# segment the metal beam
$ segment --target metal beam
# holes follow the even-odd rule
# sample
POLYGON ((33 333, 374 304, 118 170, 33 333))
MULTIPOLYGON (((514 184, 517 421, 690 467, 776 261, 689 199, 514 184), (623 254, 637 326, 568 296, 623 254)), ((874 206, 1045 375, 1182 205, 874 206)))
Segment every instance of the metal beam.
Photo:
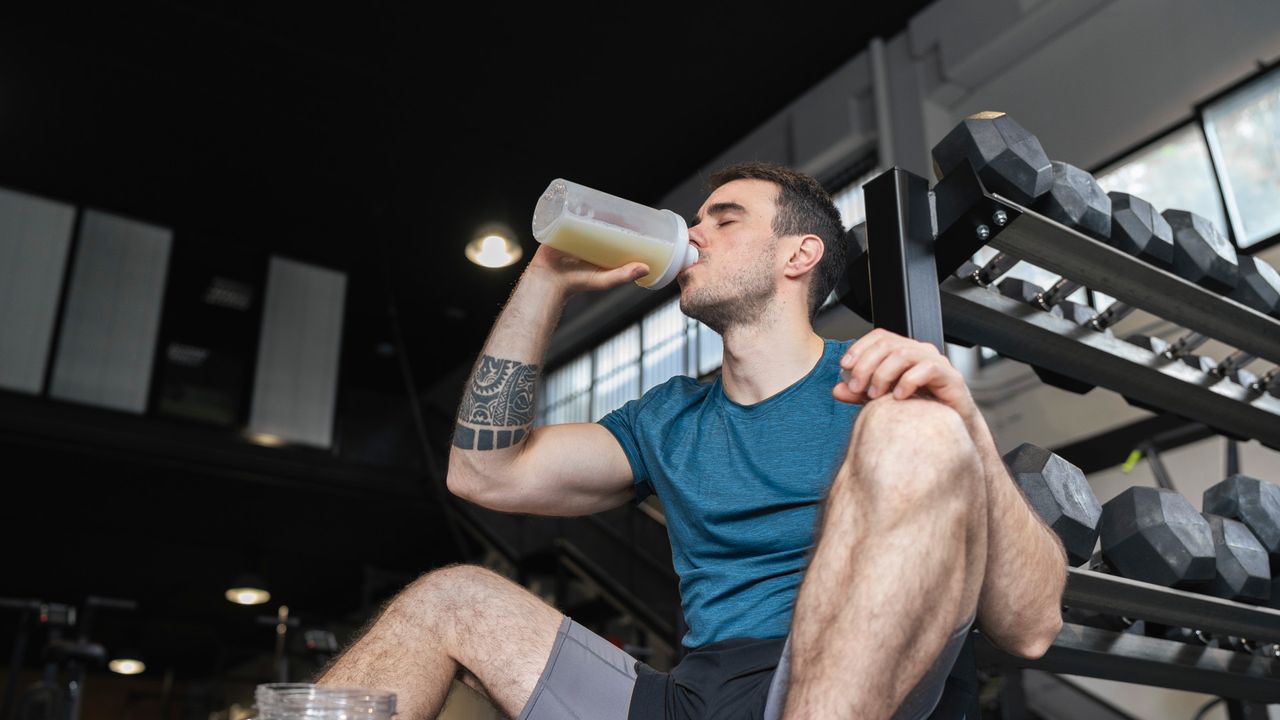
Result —
POLYGON ((1219 340, 1231 346, 1280 364, 1280 322, 1252 309, 1147 263, 998 196, 1020 214, 1002 232, 992 237, 990 246, 1084 284, 1181 326, 1219 340))
POLYGON ((978 662, 999 666, 1032 668, 1049 672, 1090 677, 1204 693, 1225 697, 1271 703, 1280 702, 1280 661, 1259 656, 1128 633, 1121 633, 1068 623, 1064 625, 1053 645, 1041 658, 1031 660, 1011 655, 997 648, 983 636, 977 644, 978 662))
MULTIPOLYGON (((950 278, 941 285, 941 301, 948 335, 997 349, 1001 354, 1114 391, 1140 404, 1161 409, 1199 421, 1219 431, 1241 438, 1255 438, 1272 448, 1280 448, 1280 398, 1251 391, 1231 381, 1206 374, 1179 361, 1172 361, 1107 334, 1089 330, 961 278, 950 278)), ((1280 341, 1280 329, 1274 337, 1280 341)))
POLYGON ((941 314, 939 309, 938 278, 933 252, 934 227, 932 217, 932 205, 925 179, 895 167, 879 175, 864 186, 867 212, 867 246, 873 320, 875 325, 914 339, 932 343, 941 351, 944 347, 941 314))
POLYGON ((1280 611, 1186 591, 1162 587, 1143 582, 1078 568, 1070 568, 1062 604, 1081 609, 1152 621, 1162 624, 1197 629, 1216 635, 1228 635, 1263 642, 1280 642, 1280 611))

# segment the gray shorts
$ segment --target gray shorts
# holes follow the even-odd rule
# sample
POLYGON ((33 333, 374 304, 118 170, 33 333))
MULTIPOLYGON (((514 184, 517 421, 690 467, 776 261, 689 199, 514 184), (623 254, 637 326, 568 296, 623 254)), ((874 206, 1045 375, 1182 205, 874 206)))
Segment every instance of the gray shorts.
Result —
MULTIPOLYGON (((527 704, 517 720, 627 720, 636 683, 638 660, 566 616, 562 622, 548 660, 527 704)), ((895 720, 913 720, 928 717, 937 705, 949 674, 973 623, 972 619, 953 633, 934 664, 908 696, 894 716, 895 720)), ((764 720, 777 720, 781 715, 790 675, 790 639, 788 635, 770 681, 762 711, 764 720)), ((679 703, 667 703, 668 708, 679 703)))
POLYGON ((637 674, 635 666, 637 660, 610 642, 565 616, 562 621, 549 658, 527 704, 517 720, 626 720, 637 674))

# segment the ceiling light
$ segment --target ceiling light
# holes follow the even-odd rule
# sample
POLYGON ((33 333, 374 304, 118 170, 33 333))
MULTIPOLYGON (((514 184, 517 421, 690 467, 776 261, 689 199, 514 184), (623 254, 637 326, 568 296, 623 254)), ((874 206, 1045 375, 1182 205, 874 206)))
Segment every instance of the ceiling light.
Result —
POLYGON ((510 233, 500 231, 486 230, 466 246, 465 254, 468 259, 481 266, 491 268, 505 267, 515 263, 522 257, 522 250, 519 244, 510 239, 510 233))
POLYGON ((267 603, 271 598, 270 593, 265 589, 266 584, 259 576, 249 574, 238 577, 232 587, 226 590, 225 597, 231 602, 242 605, 257 605, 267 603))
POLYGON ((250 433, 247 438, 255 444, 266 447, 279 447, 285 445, 286 441, 282 437, 267 433, 250 433))
POLYGON ((135 675, 144 672, 146 668, 145 663, 141 660, 134 657, 121 657, 110 661, 108 665, 109 669, 113 672, 124 675, 135 675))

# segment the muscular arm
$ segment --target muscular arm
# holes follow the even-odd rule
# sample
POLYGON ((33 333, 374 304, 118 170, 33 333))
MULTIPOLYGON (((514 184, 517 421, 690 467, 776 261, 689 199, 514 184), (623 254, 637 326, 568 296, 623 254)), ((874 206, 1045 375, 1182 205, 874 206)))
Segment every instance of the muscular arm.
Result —
POLYGON ((1010 476, 981 414, 975 412, 975 417, 966 419, 967 426, 981 457, 987 489, 988 536, 986 569, 978 607, 978 624, 992 641, 1009 652, 1032 658, 1042 656, 1061 629, 1061 596, 1065 585, 1067 561, 1061 542, 1028 504, 1010 476))
POLYGON ((540 365, 566 299, 575 291, 602 289, 635 279, 646 272, 638 262, 607 272, 546 247, 541 247, 521 278, 495 324, 468 381, 460 405, 449 459, 448 486, 451 492, 474 503, 499 511, 549 515, 583 515, 615 507, 632 497, 632 478, 627 457, 611 433, 594 422, 532 428, 540 365))

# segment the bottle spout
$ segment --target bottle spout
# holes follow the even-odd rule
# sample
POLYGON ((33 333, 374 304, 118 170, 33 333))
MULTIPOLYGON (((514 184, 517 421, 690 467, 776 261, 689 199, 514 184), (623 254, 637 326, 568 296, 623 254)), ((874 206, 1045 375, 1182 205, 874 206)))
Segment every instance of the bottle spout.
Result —
POLYGON ((699 258, 699 253, 697 248, 694 245, 690 244, 685 247, 685 256, 681 265, 681 270, 685 269, 695 264, 699 258))

